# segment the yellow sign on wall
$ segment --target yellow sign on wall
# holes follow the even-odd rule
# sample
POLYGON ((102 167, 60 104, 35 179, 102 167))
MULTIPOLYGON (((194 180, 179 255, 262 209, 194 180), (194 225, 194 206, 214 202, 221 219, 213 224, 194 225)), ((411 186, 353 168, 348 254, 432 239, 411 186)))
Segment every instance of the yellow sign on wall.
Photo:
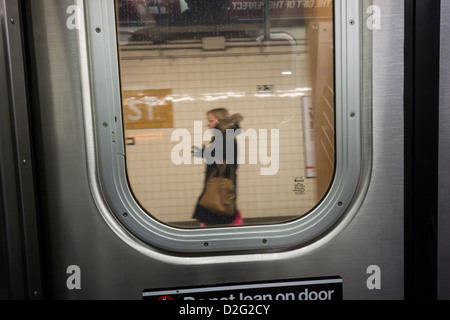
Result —
POLYGON ((157 90, 127 90, 123 91, 123 111, 125 130, 140 129, 165 128, 173 128, 173 122, 172 93, 171 89, 159 89, 157 90))

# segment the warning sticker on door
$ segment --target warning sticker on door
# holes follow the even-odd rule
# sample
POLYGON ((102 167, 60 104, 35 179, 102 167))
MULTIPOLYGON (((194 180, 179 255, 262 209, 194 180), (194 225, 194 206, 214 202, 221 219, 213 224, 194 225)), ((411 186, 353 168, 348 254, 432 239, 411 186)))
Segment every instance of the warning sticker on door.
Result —
POLYGON ((338 300, 342 300, 342 279, 339 277, 332 277, 328 278, 308 279, 270 282, 264 282, 241 284, 234 284, 186 288, 159 290, 143 290, 143 300, 159 300, 192 301, 205 300, 228 301, 260 301, 264 300, 269 301, 300 301, 304 300, 313 301, 338 300))

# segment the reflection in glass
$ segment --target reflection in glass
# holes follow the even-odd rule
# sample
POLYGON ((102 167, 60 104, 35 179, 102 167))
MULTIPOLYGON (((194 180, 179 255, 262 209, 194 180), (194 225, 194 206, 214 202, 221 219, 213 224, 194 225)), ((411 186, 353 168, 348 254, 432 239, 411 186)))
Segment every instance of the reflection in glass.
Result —
POLYGON ((118 35, 127 172, 130 187, 137 201, 155 219, 174 226, 186 228, 280 223, 298 218, 308 213, 321 201, 332 181, 335 161, 334 115, 333 2, 329 0, 262 1, 251 0, 116 0, 118 35), (220 165, 232 166, 236 193, 235 204, 240 215, 220 221, 206 222, 200 220, 194 213, 211 172, 208 161, 212 158, 218 173, 220 165), (213 127, 209 126, 213 110, 226 109, 229 117, 240 114, 239 132, 233 131, 229 137, 222 126, 213 127), (208 148, 215 150, 206 158, 208 148), (230 149, 225 141, 232 141, 230 149), (232 149, 234 157, 227 157, 232 149))

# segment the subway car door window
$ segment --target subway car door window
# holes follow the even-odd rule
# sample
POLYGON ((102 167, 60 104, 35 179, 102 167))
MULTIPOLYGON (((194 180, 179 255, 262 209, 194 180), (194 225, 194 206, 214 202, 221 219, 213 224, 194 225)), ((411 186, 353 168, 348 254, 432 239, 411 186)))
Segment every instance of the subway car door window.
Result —
POLYGON ((86 4, 89 61, 92 71, 91 79, 94 101, 92 109, 99 187, 107 205, 103 214, 118 221, 118 228, 124 228, 144 243, 171 251, 197 252, 279 249, 300 245, 325 234, 345 215, 356 190, 360 170, 359 39, 360 29, 358 1, 212 0, 120 0, 108 1, 94 0, 86 4))

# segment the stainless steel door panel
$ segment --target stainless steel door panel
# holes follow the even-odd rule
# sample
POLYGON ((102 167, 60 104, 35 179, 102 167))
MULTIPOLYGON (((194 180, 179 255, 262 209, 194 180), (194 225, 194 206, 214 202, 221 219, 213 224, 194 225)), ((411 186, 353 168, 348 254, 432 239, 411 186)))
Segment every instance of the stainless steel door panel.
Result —
POLYGON ((450 15, 450 3, 447 1, 441 1, 441 51, 440 88, 439 141, 439 170, 438 221, 438 299, 450 299, 450 274, 448 270, 450 270, 450 252, 448 249, 450 246, 450 181, 450 95, 449 89, 450 85, 450 44, 448 31, 450 30, 450 25, 449 21, 450 15))
POLYGON ((47 233, 45 250, 50 266, 51 289, 56 299, 140 299, 143 289, 189 286, 209 284, 329 276, 342 276, 345 299, 403 299, 403 293, 403 140, 403 1, 374 1, 381 9, 384 17, 381 29, 373 31, 373 116, 373 140, 372 176, 366 197, 359 199, 360 205, 355 207, 358 212, 347 228, 338 233, 333 233, 309 247, 283 253, 195 258, 166 256, 155 249, 153 258, 141 254, 130 247, 116 236, 99 214, 91 193, 87 172, 83 114, 77 32, 66 27, 67 9, 74 1, 48 0, 33 0, 32 8, 40 100, 39 116, 34 119, 39 128, 39 168, 42 203, 44 210, 43 224, 47 233), (75 264, 81 268, 81 290, 67 288, 66 283, 68 278, 67 267, 75 264), (381 273, 381 289, 370 290, 366 283, 369 276, 366 269, 372 265, 380 266, 381 273))

